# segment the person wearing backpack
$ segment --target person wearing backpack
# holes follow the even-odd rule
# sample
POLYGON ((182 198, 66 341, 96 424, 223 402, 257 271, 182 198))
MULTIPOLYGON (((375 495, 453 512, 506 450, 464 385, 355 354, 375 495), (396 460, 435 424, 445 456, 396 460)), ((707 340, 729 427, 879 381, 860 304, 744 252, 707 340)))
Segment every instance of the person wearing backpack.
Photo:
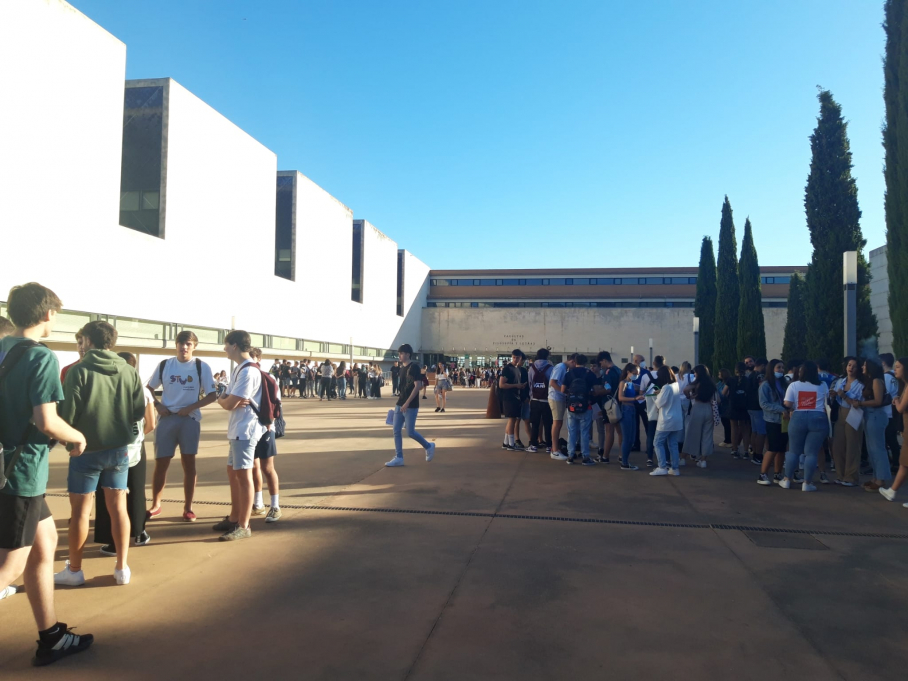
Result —
POLYGON ((92 634, 72 634, 66 623, 57 621, 54 600, 54 563, 58 532, 45 498, 49 467, 49 451, 53 439, 70 443, 69 457, 79 457, 86 448, 86 437, 57 414, 57 403, 64 399, 59 365, 54 353, 39 341, 51 335, 62 303, 53 291, 34 282, 12 288, 7 299, 8 314, 15 328, 12 334, 0 339, 0 440, 3 444, 0 468, 0 584, 9 585, 22 575, 38 631, 38 647, 33 661, 35 665, 42 666, 88 649, 94 641, 92 634))
POLYGON ((536 359, 528 369, 528 378, 530 394, 530 441, 527 452, 536 452, 538 447, 545 445, 547 454, 552 452, 552 443, 551 439, 553 420, 552 410, 549 404, 549 385, 554 367, 549 360, 549 350, 541 347, 537 352, 536 359), (540 426, 543 442, 540 443, 540 426))
POLYGON ((154 389, 160 387, 162 391, 161 399, 154 402, 158 417, 155 435, 155 464, 152 487, 153 497, 151 506, 147 513, 149 519, 159 516, 169 467, 179 445, 183 471, 184 505, 182 517, 187 523, 197 520, 192 507, 197 483, 196 457, 198 450, 201 432, 202 408, 218 400, 217 384, 207 363, 197 358, 193 358, 193 353, 198 344, 198 338, 192 331, 184 330, 177 335, 175 343, 177 355, 161 362, 148 381, 147 386, 154 396, 154 389))
POLYGON ((568 432, 568 464, 574 464, 576 459, 575 453, 579 437, 579 443, 582 459, 581 464, 589 467, 598 463, 590 457, 590 438, 592 423, 592 405, 594 392, 597 381, 596 377, 587 367, 587 357, 583 354, 577 354, 574 359, 575 366, 566 374, 563 382, 562 389, 566 397, 565 401, 568 432))
MULTIPOLYGON (((251 516, 265 516, 265 523, 275 523, 283 516, 279 504, 279 477, 276 470, 275 461, 277 453, 275 428, 273 424, 266 427, 267 429, 257 443, 254 458, 253 478, 254 496, 251 516), (266 513, 263 501, 263 484, 267 480, 270 496, 270 506, 266 513)), ((262 380, 269 382, 271 386, 269 391, 263 390, 263 399, 266 393, 274 395, 276 401, 280 404, 280 390, 272 375, 262 372, 262 380)), ((258 348, 251 348, 250 355, 260 369, 262 351, 258 348)))
POLYGON ((259 416, 263 399, 262 373, 250 354, 252 348, 250 335, 244 330, 232 330, 225 338, 224 351, 228 358, 238 365, 233 371, 228 392, 217 400, 220 407, 229 412, 228 435, 229 448, 227 464, 231 495, 231 513, 211 529, 224 533, 218 538, 222 541, 234 541, 251 537, 250 520, 254 496, 253 471, 256 445, 267 429, 260 423, 259 416))

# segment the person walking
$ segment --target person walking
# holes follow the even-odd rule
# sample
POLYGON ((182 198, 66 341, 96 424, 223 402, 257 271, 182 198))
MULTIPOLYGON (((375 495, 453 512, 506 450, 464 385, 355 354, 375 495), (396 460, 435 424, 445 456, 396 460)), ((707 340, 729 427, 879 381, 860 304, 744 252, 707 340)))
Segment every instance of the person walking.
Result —
POLYGON ((118 585, 128 585, 132 576, 127 561, 129 545, 130 525, 126 499, 129 464, 127 446, 136 440, 137 426, 147 413, 145 395, 139 374, 125 361, 110 349, 115 346, 118 333, 112 325, 103 321, 91 321, 82 328, 85 357, 69 371, 63 386, 64 399, 59 409, 60 417, 86 436, 86 452, 80 456, 70 458, 67 488, 72 512, 68 536, 69 557, 63 570, 55 574, 54 581, 56 585, 77 586, 86 583, 82 567, 83 552, 88 536, 93 497, 98 487, 102 488, 111 523, 111 529, 116 550, 114 577, 118 585))
POLYGON ((91 634, 73 634, 67 624, 57 620, 54 598, 54 565, 57 536, 55 523, 45 498, 49 469, 49 454, 51 439, 69 443, 68 452, 70 458, 82 456, 87 438, 58 415, 57 404, 64 399, 59 363, 54 353, 39 341, 51 335, 63 303, 53 291, 36 283, 13 287, 7 298, 8 315, 14 327, 13 332, 0 340, 0 442, 4 448, 6 484, 0 491, 0 584, 9 585, 22 575, 38 633, 38 646, 33 661, 36 666, 43 666, 88 649, 95 639, 91 634))
POLYGON ((714 440, 713 436, 715 425, 713 406, 716 393, 716 389, 708 370, 704 365, 698 365, 693 368, 694 382, 688 385, 685 391, 691 403, 690 413, 685 426, 686 432, 684 439, 683 453, 691 458, 695 463, 697 467, 705 469, 707 465, 706 459, 712 455, 714 440))
POLYGON ((419 365, 411 361, 413 350, 409 344, 403 344, 398 348, 401 364, 401 375, 400 392, 394 412, 393 419, 393 433, 395 448, 395 457, 386 463, 385 467, 398 467, 404 465, 401 429, 406 428, 408 436, 422 446, 426 452, 426 462, 432 462, 436 449, 436 444, 427 442, 415 429, 419 406, 419 393, 422 388, 424 378, 419 365))
POLYGON ((450 388, 450 384, 444 364, 439 362, 436 367, 436 381, 434 389, 434 395, 436 403, 436 407, 435 412, 445 412, 446 404, 446 396, 447 392, 450 388))
POLYGON ((682 411, 680 386, 669 366, 662 365, 657 369, 655 383, 659 386, 654 405, 658 413, 656 423, 654 446, 658 464, 650 474, 652 476, 661 476, 665 475, 680 476, 680 460, 678 442, 678 435, 685 426, 682 411))
POLYGON ((817 464, 817 457, 829 432, 829 424, 825 405, 828 394, 828 389, 825 383, 819 378, 817 365, 811 361, 805 361, 800 367, 798 380, 793 382, 787 387, 783 406, 793 412, 789 426, 789 451, 786 456, 784 476, 778 486, 789 490, 802 453, 804 456, 804 477, 802 485, 802 492, 814 492, 817 488, 811 483, 817 464))
MULTIPOLYGON (((126 505, 129 524, 129 531, 127 536, 132 538, 134 546, 148 545, 150 537, 144 528, 147 520, 145 495, 146 479, 146 469, 145 436, 154 431, 156 414, 153 396, 148 388, 143 386, 143 392, 145 399, 145 410, 144 417, 137 425, 134 441, 127 446, 128 465, 126 505)), ((106 502, 99 496, 95 494, 95 511, 94 542, 102 544, 100 551, 102 555, 117 556, 116 539, 113 532, 111 519, 106 502)), ((122 352, 117 354, 133 369, 137 369, 137 359, 132 353, 122 352)))

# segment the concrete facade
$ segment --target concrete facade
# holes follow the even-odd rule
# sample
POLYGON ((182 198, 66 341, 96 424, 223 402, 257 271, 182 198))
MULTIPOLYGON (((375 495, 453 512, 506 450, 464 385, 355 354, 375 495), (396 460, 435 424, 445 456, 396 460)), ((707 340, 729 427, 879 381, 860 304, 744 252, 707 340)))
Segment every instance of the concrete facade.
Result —
POLYGON ((872 277, 871 282, 871 305, 877 319, 879 332, 878 345, 879 353, 893 352, 893 340, 892 327, 889 309, 889 286, 887 248, 883 246, 870 251, 869 256, 872 277))
MULTIPOLYGON (((517 346, 532 355, 540 347, 550 347, 553 353, 558 354, 580 351, 589 354, 608 349, 616 361, 630 357, 630 347, 647 357, 649 350, 649 339, 653 338, 653 353, 664 355, 671 364, 694 360, 693 313, 691 309, 656 308, 648 309, 552 309, 527 308, 517 309, 483 308, 428 308, 423 311, 422 332, 423 350, 452 356, 493 357, 509 354, 517 346)), ((787 310, 783 308, 764 308, 768 357, 778 357, 781 352, 787 310)))

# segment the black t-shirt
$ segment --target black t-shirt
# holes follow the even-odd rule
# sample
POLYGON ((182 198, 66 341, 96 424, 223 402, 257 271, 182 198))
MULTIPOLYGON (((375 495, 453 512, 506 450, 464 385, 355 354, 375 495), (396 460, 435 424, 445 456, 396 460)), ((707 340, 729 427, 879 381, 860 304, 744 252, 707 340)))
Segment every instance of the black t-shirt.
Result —
POLYGON ((604 372, 603 384, 608 390, 610 395, 617 399, 617 391, 620 381, 621 371, 614 365, 604 372))
POLYGON ((392 377, 398 377, 400 373, 400 367, 396 365, 395 365, 391 367, 391 371, 392 377))
POLYGON ((755 371, 746 377, 746 385, 745 389, 747 396, 747 410, 760 410, 761 408, 759 402, 759 386, 763 378, 763 374, 759 374, 755 371))
POLYGON ((521 376, 520 381, 521 383, 525 384, 525 387, 519 391, 521 401, 529 400, 530 394, 528 368, 525 366, 519 367, 521 376))
POLYGON ((281 366, 280 374, 281 378, 289 378, 290 376, 290 367, 286 365, 281 366))
MULTIPOLYGON (((396 405, 402 406, 409 398, 414 389, 415 384, 424 380, 419 365, 411 362, 408 366, 401 367, 402 371, 400 388, 400 395, 396 405)), ((415 399, 408 408, 418 407, 418 403, 415 399)))
MULTIPOLYGON (((521 373, 520 368, 512 364, 507 364, 503 370, 501 376, 505 378, 505 382, 510 385, 515 385, 521 383, 521 373)), ((522 391, 515 389, 506 389, 501 391, 502 397, 505 399, 520 401, 522 391)))

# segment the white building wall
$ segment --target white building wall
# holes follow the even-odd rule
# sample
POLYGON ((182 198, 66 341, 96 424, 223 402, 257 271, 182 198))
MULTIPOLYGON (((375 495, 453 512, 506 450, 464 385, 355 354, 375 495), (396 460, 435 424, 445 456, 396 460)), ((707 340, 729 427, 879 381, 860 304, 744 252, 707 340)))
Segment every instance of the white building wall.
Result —
POLYGON ((429 276, 430 268, 410 252, 404 250, 404 316, 396 335, 390 347, 394 349, 405 343, 409 343, 417 351, 424 347, 422 332, 422 316, 427 310, 426 305, 429 289, 429 276))
POLYGON ((889 288, 887 248, 884 246, 870 251, 871 283, 871 304, 878 321, 879 334, 878 345, 880 353, 892 352, 893 344, 893 337, 889 306, 889 288))
POLYGON ((3 84, 3 103, 0 107, 0 249, 0 299, 4 300, 11 286, 36 279, 55 290, 69 307, 82 305, 93 289, 110 286, 110 273, 101 266, 107 258, 121 256, 107 245, 118 221, 126 46, 64 1, 56 0, 5 0, 0 3, 0 80, 3 84))
MULTIPOLYGON (((424 350, 460 356, 467 354, 488 356, 507 355, 516 347, 531 355, 539 348, 551 347, 553 353, 560 354, 578 351, 589 354, 608 349, 616 362, 630 357, 630 347, 647 357, 650 337, 654 342, 654 355, 662 354, 669 363, 677 365, 686 360, 694 362, 694 345, 692 327, 692 309, 676 308, 426 308, 422 316, 422 345, 424 350)), ((781 351, 787 310, 783 308, 763 308, 769 358, 778 357, 781 351)))

